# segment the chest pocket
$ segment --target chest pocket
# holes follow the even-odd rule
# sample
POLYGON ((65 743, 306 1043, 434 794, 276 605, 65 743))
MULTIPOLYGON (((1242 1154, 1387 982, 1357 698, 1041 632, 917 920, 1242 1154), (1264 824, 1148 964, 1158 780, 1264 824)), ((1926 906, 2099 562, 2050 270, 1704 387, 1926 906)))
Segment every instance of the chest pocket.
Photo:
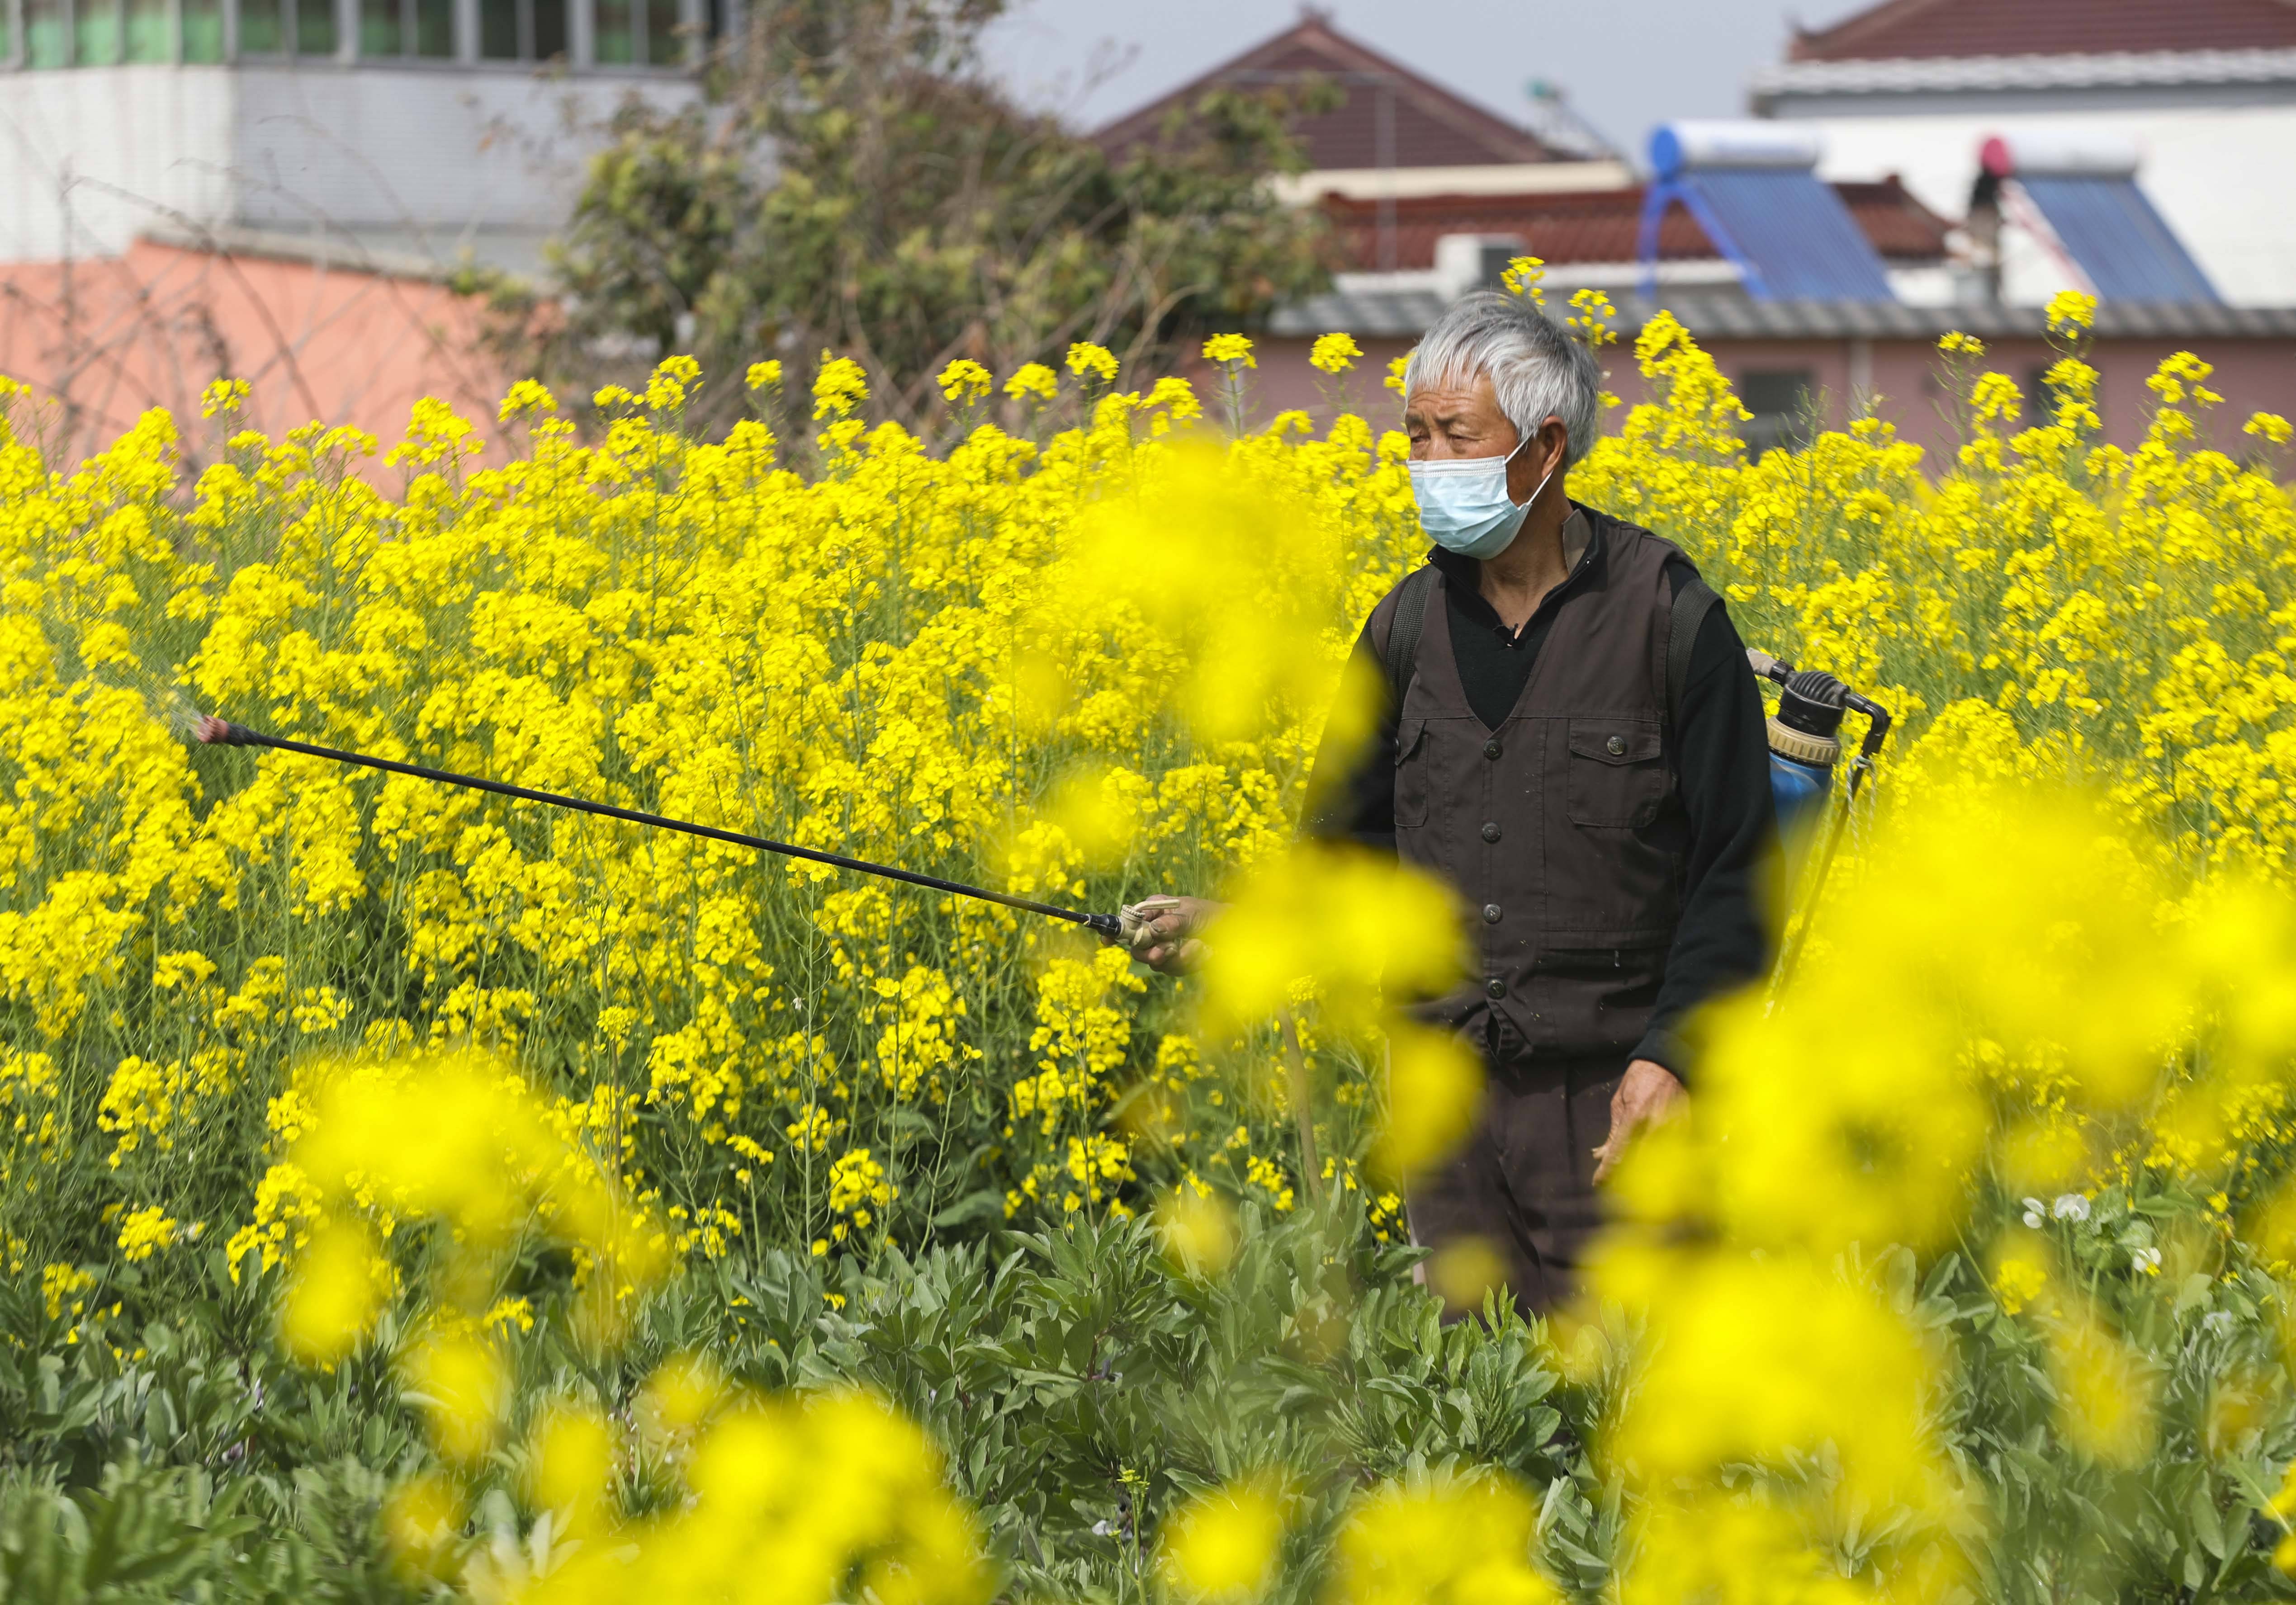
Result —
POLYGON ((1424 827, 1429 815, 1431 790, 1429 746, 1423 717, 1407 718, 1398 726, 1395 753, 1394 804, 1395 822, 1398 829, 1424 827))
POLYGON ((1669 783, 1662 756, 1659 723, 1614 717, 1569 720, 1566 810, 1573 824, 1603 828, 1641 828, 1656 821, 1669 783))

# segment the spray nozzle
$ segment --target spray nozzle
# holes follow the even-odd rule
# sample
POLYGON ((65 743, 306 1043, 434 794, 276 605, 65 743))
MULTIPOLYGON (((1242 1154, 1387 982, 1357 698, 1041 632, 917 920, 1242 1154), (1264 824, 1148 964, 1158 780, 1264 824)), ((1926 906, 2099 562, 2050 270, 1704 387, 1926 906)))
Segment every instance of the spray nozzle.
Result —
POLYGON ((243 727, 231 723, 213 715, 200 715, 192 727, 191 733, 201 744, 238 745, 248 744, 249 732, 243 727))

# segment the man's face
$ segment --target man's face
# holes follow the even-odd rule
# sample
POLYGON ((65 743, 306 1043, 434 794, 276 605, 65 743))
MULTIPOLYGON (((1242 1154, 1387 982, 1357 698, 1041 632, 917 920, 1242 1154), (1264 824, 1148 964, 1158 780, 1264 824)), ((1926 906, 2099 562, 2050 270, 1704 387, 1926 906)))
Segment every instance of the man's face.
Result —
POLYGON ((1412 459, 1421 461, 1480 458, 1508 454, 1520 443, 1519 432, 1499 407, 1490 378, 1479 374, 1469 383, 1455 381, 1417 387, 1406 397, 1405 421, 1412 459))
MULTIPOLYGON (((1421 385, 1406 397, 1405 423, 1413 461, 1433 461, 1505 456, 1521 445, 1521 434, 1499 407, 1489 376, 1479 373, 1472 381, 1421 385)), ((1559 468, 1566 442, 1561 420, 1550 416, 1541 426, 1537 439, 1507 464, 1508 495, 1519 504, 1526 500, 1554 469, 1559 468)))

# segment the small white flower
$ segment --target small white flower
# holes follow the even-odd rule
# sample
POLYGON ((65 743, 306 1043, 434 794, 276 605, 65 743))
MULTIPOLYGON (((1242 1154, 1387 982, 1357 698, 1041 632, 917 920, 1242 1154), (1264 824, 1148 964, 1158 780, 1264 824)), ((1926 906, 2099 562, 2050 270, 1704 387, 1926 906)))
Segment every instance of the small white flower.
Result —
POLYGON ((2234 1327, 2234 1317, 2231 1313, 2224 1311, 2212 1311, 2203 1315, 2202 1323, 2206 1330, 2218 1333, 2228 1331, 2234 1327))
POLYGON ((2085 1222, 2090 1217, 2090 1201, 2085 1195, 2078 1193, 2066 1193, 2056 1198, 2051 1207, 2051 1212, 2055 1219, 2085 1222))
POLYGON ((2134 1250, 2132 1256, 2132 1268, 2137 1273, 2157 1273, 2162 1258, 2161 1252, 2158 1248, 2147 1247, 2134 1250))
POLYGON ((2030 1228, 2038 1228, 2043 1223, 2046 1206, 2039 1198, 2029 1197, 2021 1200, 2024 1207, 2023 1224, 2030 1228))
POLYGON ((1107 1519, 1103 1519, 1095 1523, 1090 1530, 1094 1535, 1103 1536, 1113 1535, 1117 1530, 1114 1523, 1107 1519))

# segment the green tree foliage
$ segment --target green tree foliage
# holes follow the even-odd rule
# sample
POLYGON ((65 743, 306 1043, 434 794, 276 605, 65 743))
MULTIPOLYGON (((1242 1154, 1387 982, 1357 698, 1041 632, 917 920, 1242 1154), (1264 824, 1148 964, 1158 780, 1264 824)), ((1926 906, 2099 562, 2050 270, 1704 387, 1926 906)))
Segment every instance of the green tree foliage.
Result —
POLYGON ((497 284, 495 300, 514 362, 577 386, 685 350, 721 373, 769 354, 810 358, 823 348, 856 356, 882 380, 877 399, 890 416, 923 424, 935 404, 934 377, 951 359, 968 356, 1003 376, 1031 360, 1057 364, 1072 340, 1108 345, 1134 373, 1167 368, 1208 332, 1256 327, 1275 304, 1328 283, 1326 234, 1320 216, 1281 204, 1266 180, 1306 167, 1287 125, 1297 111, 1327 103, 1328 89, 1206 93, 1169 119, 1158 139, 1114 153, 1050 116, 1025 110, 982 73, 978 41, 1005 0, 788 0, 755 8, 748 35, 711 65, 704 103, 667 113, 631 99, 619 112, 551 263, 564 296, 558 314, 538 318, 532 293, 497 284))

